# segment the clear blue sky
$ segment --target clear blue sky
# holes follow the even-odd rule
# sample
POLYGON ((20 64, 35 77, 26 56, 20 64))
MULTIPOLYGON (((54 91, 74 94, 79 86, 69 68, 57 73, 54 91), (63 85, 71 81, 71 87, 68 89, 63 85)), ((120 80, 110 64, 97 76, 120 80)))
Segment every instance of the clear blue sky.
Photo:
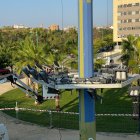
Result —
MULTIPOLYGON (((47 27, 51 24, 55 23, 60 25, 61 27, 62 23, 62 15, 61 4, 61 0, 0 0, 0 26, 4 26, 16 24, 23 24, 27 26, 36 27, 40 26, 42 24, 46 27, 47 27)), ((64 23, 64 27, 69 25, 72 26, 72 25, 77 26, 78 20, 78 12, 77 14, 78 9, 77 2, 79 0, 63 0, 64 20, 63 25, 64 23)), ((93 13, 94 25, 99 26, 103 25, 107 25, 107 0, 93 0, 93 13)), ((108 23, 112 25, 112 0, 108 0, 108 8, 109 6, 108 13, 108 23)))

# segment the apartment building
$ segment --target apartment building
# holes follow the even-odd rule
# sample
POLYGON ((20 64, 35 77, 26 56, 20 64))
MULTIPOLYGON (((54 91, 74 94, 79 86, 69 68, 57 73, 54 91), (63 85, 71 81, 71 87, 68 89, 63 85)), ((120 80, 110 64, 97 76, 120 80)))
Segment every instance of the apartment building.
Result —
POLYGON ((140 0, 114 0, 113 3, 113 29, 114 27, 113 36, 114 42, 118 42, 117 43, 122 41, 122 39, 125 39, 129 34, 133 35, 137 37, 140 36, 140 0))
POLYGON ((54 24, 50 26, 49 29, 49 30, 54 31, 60 30, 59 29, 59 25, 54 24))

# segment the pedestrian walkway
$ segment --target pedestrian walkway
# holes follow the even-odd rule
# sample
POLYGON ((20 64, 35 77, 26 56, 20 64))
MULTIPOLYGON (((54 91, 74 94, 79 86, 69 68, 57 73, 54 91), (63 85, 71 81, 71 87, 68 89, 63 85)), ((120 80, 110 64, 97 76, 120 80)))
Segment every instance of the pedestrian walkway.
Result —
MULTIPOLYGON (((0 95, 1 95, 7 92, 16 88, 17 88, 16 85, 13 85, 12 87, 11 82, 6 82, 1 84, 0 85, 0 95), (14 87, 13 88, 13 86, 14 86, 14 87)), ((24 77, 22 80, 25 84, 26 80, 24 77)))
POLYGON ((13 87, 12 87, 10 82, 5 82, 7 83, 0 84, 0 95, 2 95, 2 94, 11 90, 15 88, 13 87))
MULTIPOLYGON (((31 124, 26 122, 20 121, 5 114, 1 112, 0 113, 0 123, 4 123, 6 126, 8 130, 10 140, 79 140, 79 131, 67 130, 51 129, 44 127, 43 127, 36 125, 31 124)), ((97 140, 140 140, 140 136, 136 135, 121 134, 105 133, 97 133, 97 140)))
MULTIPOLYGON (((8 130, 10 140, 79 140, 79 131, 65 130, 54 129, 50 129, 36 125, 31 124, 26 122, 20 121, 5 114, 1 112, 0 113, 0 123, 1 123, 5 124, 8 130)), ((140 136, 138 135, 119 134, 110 133, 97 133, 97 140, 140 140, 140 136)), ((11 82, 7 82, 3 84, 0 84, 0 95, 10 90, 15 89, 11 86, 11 82)))

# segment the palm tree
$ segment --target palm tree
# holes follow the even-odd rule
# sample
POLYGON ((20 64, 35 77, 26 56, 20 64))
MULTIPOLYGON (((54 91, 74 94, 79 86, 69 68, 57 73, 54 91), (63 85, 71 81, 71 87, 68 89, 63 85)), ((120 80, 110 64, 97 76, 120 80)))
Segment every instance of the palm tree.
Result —
POLYGON ((20 43, 16 57, 16 63, 15 65, 18 71, 19 72, 20 72, 22 68, 28 65, 33 66, 35 66, 35 64, 39 64, 41 65, 45 63, 46 63, 46 55, 43 50, 44 48, 43 44, 42 46, 41 44, 38 48, 35 44, 30 38, 26 38, 25 41, 24 41, 20 43))
POLYGON ((136 38, 134 36, 130 35, 126 38, 128 39, 123 39, 122 42, 122 54, 121 61, 127 66, 131 66, 131 61, 135 60, 134 56, 136 55, 134 55, 136 51, 135 45, 136 41, 136 38))
POLYGON ((3 43, 1 44, 0 45, 0 67, 5 67, 13 65, 12 64, 12 49, 9 47, 4 43, 3 43))
POLYGON ((135 69, 137 69, 134 71, 140 72, 139 70, 140 68, 140 37, 138 37, 135 42, 135 55, 134 55, 136 63, 135 61, 136 65, 135 69))
MULTIPOLYGON (((46 64, 47 62, 47 58, 49 58, 44 51, 45 46, 40 44, 37 48, 37 45, 30 39, 32 38, 26 38, 25 41, 21 42, 19 46, 15 60, 16 60, 15 66, 17 70, 18 73, 20 73, 23 67, 28 66, 26 65, 31 65, 29 66, 34 67, 36 64, 41 65, 46 64)), ((38 90, 38 84, 30 83, 30 77, 29 79, 26 75, 26 84, 29 86, 33 86, 34 90, 38 90)))

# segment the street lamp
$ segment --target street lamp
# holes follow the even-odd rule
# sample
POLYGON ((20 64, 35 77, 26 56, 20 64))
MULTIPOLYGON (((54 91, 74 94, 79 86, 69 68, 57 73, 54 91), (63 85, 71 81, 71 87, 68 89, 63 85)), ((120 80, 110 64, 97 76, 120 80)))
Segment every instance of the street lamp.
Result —
POLYGON ((130 89, 129 95, 132 97, 133 103, 133 118, 139 121, 139 128, 138 132, 140 133, 140 86, 132 86, 130 89))
POLYGON ((126 67, 122 65, 116 69, 115 70, 115 79, 118 81, 123 81, 127 80, 128 75, 128 71, 126 67))
POLYGON ((133 86, 132 88, 131 86, 130 95, 132 97, 139 97, 140 87, 138 86, 133 86))

